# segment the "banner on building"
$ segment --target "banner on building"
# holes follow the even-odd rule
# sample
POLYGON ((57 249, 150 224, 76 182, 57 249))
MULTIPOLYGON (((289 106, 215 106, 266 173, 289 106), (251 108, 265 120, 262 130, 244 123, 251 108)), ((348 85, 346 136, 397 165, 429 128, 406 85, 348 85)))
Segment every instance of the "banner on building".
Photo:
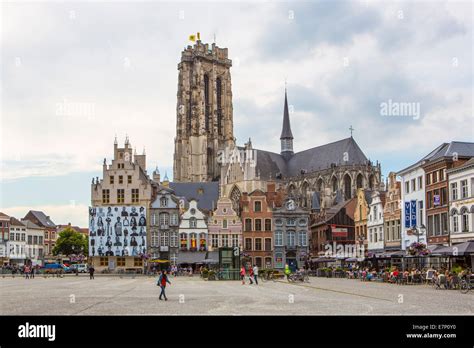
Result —
POLYGON ((433 200, 433 205, 435 206, 439 206, 440 204, 440 195, 434 195, 433 200))
POLYGON ((146 227, 147 223, 146 218, 146 208, 142 206, 107 206, 103 207, 89 207, 89 256, 138 256, 146 253, 146 238, 147 234, 146 227))
POLYGON ((404 213, 405 219, 405 228, 410 228, 410 220, 411 216, 410 211, 410 202, 406 202, 404 203, 405 205, 404 213))
POLYGON ((336 225, 331 225, 331 230, 333 238, 334 237, 347 237, 348 235, 348 228, 336 227, 336 225))
POLYGON ((411 207, 410 211, 411 219, 410 217, 411 227, 416 226, 417 226, 417 201, 415 200, 411 200, 411 207))

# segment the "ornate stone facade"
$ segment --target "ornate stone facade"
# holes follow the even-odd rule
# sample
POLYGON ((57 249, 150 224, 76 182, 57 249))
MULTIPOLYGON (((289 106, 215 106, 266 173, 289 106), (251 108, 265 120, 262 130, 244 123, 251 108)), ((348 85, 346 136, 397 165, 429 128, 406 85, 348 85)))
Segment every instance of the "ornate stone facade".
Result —
POLYGON ((213 43, 211 47, 198 41, 194 46, 188 46, 182 53, 181 61, 178 65, 177 122, 174 159, 174 170, 173 181, 178 182, 202 182, 218 180, 220 175, 219 153, 224 152, 226 148, 232 148, 234 143, 232 97, 230 68, 232 63, 228 56, 227 48, 220 49, 213 43))

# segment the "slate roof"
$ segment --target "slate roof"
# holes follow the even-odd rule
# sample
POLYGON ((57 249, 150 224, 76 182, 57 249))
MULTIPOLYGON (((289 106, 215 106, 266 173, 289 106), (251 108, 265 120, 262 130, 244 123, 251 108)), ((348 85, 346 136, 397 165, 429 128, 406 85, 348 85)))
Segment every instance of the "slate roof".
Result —
POLYGON ((174 191, 176 196, 183 198, 188 202, 193 199, 197 201, 197 205, 199 209, 209 210, 207 211, 213 210, 216 206, 219 196, 219 182, 199 182, 195 183, 175 182, 170 182, 170 188, 174 191), (202 193, 199 192, 202 188, 202 193))
POLYGON ((43 213, 45 212, 39 211, 30 210, 29 213, 36 217, 42 226, 43 227, 56 227, 55 223, 51 220, 49 216, 48 216, 43 213))
POLYGON ((437 147, 417 162, 398 172, 397 171, 397 175, 401 175, 420 165, 429 161, 434 161, 439 159, 443 157, 452 157, 454 153, 457 153, 458 157, 474 157, 474 143, 468 142, 464 142, 454 141, 450 143, 443 143, 437 147))
POLYGON ((19 220, 14 217, 10 217, 10 226, 25 226, 25 224, 19 220))
POLYGON ((440 150, 438 151, 429 158, 430 161, 434 161, 441 158, 446 157, 453 157, 456 153, 458 157, 474 157, 474 143, 466 142, 453 141, 449 143, 444 143, 440 150))
POLYGON ((284 157, 279 154, 267 151, 257 150, 257 171, 262 179, 266 179, 275 178, 276 174, 279 173, 286 177, 293 177, 301 174, 302 168, 308 173, 330 168, 332 163, 339 165, 367 164, 368 160, 353 138, 349 137, 335 142, 316 147, 296 153, 286 161, 284 157), (342 161, 346 152, 349 161, 342 161))
POLYGON ((41 229, 43 228, 37 225, 31 221, 26 219, 22 219, 21 221, 27 228, 36 229, 41 229))
POLYGON ((373 191, 371 190, 364 190, 365 199, 367 203, 367 204, 371 204, 372 200, 372 195, 373 191))

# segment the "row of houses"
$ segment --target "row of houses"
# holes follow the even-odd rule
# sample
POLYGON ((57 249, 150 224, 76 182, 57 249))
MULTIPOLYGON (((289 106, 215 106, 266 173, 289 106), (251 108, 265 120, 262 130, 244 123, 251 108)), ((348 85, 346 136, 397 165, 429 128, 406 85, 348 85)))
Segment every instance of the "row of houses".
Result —
POLYGON ((0 246, 0 265, 4 266, 9 265, 13 265, 22 266, 26 264, 35 265, 42 265, 46 262, 55 262, 56 257, 52 255, 52 252, 59 234, 63 230, 68 227, 88 236, 88 228, 81 228, 70 224, 64 225, 57 225, 43 211, 30 210, 22 219, 18 219, 0 212, 0 229, 1 233, 0 246))
POLYGON ((90 261, 99 270, 104 268, 115 269, 135 269, 156 263, 166 263, 177 265, 195 266, 205 259, 218 259, 217 251, 221 248, 236 248, 245 262, 267 268, 283 268, 287 263, 294 267, 301 266, 309 255, 309 209, 298 208, 296 201, 286 196, 283 186, 270 182, 264 190, 255 190, 241 195, 236 203, 230 199, 221 195, 219 182, 170 182, 166 174, 162 179, 158 168, 149 176, 146 171, 146 155, 133 154, 128 138, 122 149, 114 142, 114 158, 110 165, 104 160, 103 177, 92 179, 91 192, 89 253, 90 261))
POLYGON ((415 164, 397 173, 391 172, 384 184, 367 189, 359 188, 354 198, 348 198, 340 189, 333 192, 328 188, 310 193, 310 204, 303 205, 299 192, 289 191, 279 180, 269 181, 265 188, 243 193, 236 200, 221 195, 219 182, 170 182, 166 174, 162 181, 158 168, 149 176, 146 171, 146 154, 134 154, 127 138, 123 149, 114 144, 114 158, 109 166, 104 158, 103 179, 92 179, 91 193, 89 257, 97 268, 142 268, 146 263, 161 262, 182 265, 195 265, 208 258, 216 258, 218 248, 228 247, 238 248, 243 259, 260 267, 283 268, 286 263, 299 268, 313 258, 327 254, 328 246, 337 245, 357 246, 366 251, 365 257, 405 251, 415 242, 427 244, 431 248, 437 245, 449 245, 474 238, 473 229, 473 168, 474 144, 457 142, 442 144, 415 164))
POLYGON ((384 186, 378 189, 358 189, 356 197, 344 201, 341 196, 333 202, 326 203, 327 209, 321 209, 318 204, 326 199, 316 192, 312 209, 312 256, 325 255, 327 245, 335 242, 360 246, 366 251, 365 256, 400 254, 400 251, 407 252, 416 244, 423 243, 431 252, 441 246, 453 245, 474 239, 474 143, 452 142, 442 144, 414 164, 396 173, 390 173, 384 186))

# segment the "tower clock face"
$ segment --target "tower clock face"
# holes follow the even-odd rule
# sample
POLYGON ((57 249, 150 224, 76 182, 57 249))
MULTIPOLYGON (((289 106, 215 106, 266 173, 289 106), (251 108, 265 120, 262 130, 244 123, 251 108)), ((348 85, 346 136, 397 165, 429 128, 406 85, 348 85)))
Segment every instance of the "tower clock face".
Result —
POLYGON ((286 208, 289 210, 294 210, 296 206, 294 200, 288 200, 286 204, 286 208))

